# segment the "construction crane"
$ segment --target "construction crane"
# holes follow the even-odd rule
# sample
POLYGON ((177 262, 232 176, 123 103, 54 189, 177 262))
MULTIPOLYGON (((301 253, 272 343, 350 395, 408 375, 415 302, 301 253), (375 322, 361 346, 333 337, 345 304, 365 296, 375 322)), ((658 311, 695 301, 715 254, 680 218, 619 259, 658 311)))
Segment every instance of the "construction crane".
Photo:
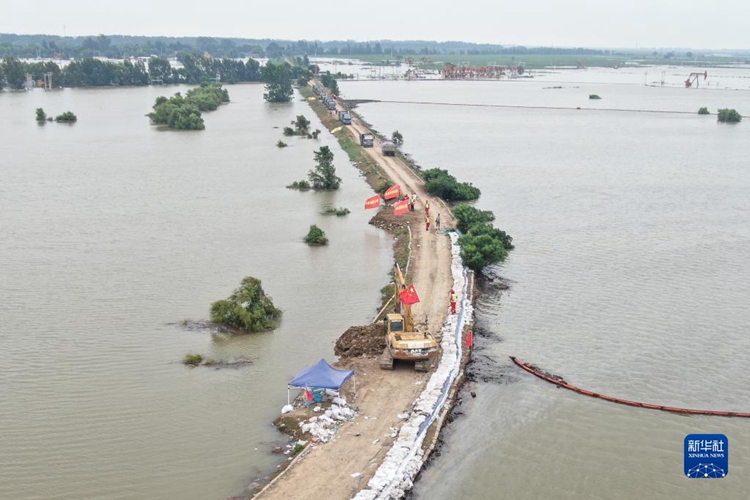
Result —
POLYGON ((415 328, 411 308, 419 299, 413 287, 407 285, 400 267, 396 264, 394 268, 394 286, 395 313, 387 314, 384 319, 386 334, 386 347, 380 358, 380 369, 392 370, 395 359, 415 362, 415 371, 429 371, 438 352, 438 344, 434 337, 428 332, 420 332, 415 328))
POLYGON ((694 82, 696 88, 699 87, 699 77, 703 75, 704 81, 707 77, 707 70, 702 73, 698 72, 694 72, 690 73, 689 77, 684 82, 686 88, 691 88, 694 82))

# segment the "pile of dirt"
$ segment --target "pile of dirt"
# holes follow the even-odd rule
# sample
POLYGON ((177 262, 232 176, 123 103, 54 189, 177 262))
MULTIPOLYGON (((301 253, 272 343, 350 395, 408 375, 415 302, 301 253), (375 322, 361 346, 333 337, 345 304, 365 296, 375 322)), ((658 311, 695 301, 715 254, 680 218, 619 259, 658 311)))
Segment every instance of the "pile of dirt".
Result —
POLYGON ((350 358, 364 356, 373 356, 380 355, 386 347, 384 324, 378 323, 362 326, 352 326, 343 333, 336 342, 334 351, 336 355, 345 358, 350 358))
POLYGON ((398 229, 416 223, 416 211, 401 215, 394 215, 391 207, 387 208, 379 211, 369 222, 371 225, 390 232, 394 232, 398 229))

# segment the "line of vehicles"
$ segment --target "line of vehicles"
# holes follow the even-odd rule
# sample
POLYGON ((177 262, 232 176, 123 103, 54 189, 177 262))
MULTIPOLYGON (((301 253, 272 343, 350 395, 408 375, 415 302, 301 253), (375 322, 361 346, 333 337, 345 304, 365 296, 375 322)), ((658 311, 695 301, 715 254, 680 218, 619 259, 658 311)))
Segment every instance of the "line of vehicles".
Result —
MULTIPOLYGON (((336 110, 336 101, 334 97, 326 93, 326 90, 314 84, 312 88, 314 94, 321 100, 328 110, 332 111, 336 110)), ((383 156, 395 156, 397 148, 393 141, 385 140, 381 146, 383 156)), ((375 136, 371 133, 362 133, 359 138, 361 147, 374 147, 375 136)), ((338 113, 338 120, 344 125, 352 125, 352 116, 350 111, 341 109, 338 113)))

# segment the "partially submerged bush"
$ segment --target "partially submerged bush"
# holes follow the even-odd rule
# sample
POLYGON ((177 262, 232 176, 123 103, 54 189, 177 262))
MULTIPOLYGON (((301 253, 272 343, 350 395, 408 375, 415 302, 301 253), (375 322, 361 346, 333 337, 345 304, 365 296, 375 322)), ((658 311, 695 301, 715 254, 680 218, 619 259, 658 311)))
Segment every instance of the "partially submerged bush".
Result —
POLYGON ((283 142, 284 141, 279 140, 276 145, 279 148, 284 148, 288 146, 289 145, 283 142))
POLYGON ((327 207, 320 213, 323 215, 334 215, 338 217, 345 216, 349 214, 350 210, 346 208, 327 207))
POLYGON ((212 322, 245 331, 253 332, 271 329, 275 327, 275 322, 281 315, 281 311, 274 306, 271 298, 264 293, 260 280, 252 277, 245 277, 238 288, 225 300, 220 300, 211 304, 210 315, 212 322))
POLYGON ((486 211, 480 210, 468 204, 463 203, 456 206, 453 210, 454 215, 457 220, 457 228, 463 233, 467 233, 472 227, 476 225, 489 223, 495 220, 494 214, 490 211, 486 211))
POLYGON ((710 113, 707 107, 701 107, 700 109, 699 107, 698 114, 701 115, 706 115, 710 114, 710 113))
POLYGON ((512 237, 501 230, 492 226, 491 222, 496 218, 491 211, 483 211, 466 204, 459 204, 453 211, 457 221, 457 226, 464 234, 459 238, 458 243, 461 248, 461 258, 466 266, 478 273, 488 265, 505 260, 509 250, 513 250, 512 237))
POLYGON ((44 108, 37 108, 36 111, 36 120, 39 122, 44 122, 47 120, 47 116, 43 109, 44 108))
POLYGON ((308 233, 303 240, 309 245, 325 245, 329 242, 324 232, 320 228, 315 225, 311 225, 308 233))
POLYGON ((590 94, 589 97, 589 99, 594 100, 598 100, 602 98, 599 95, 595 94, 590 94))
POLYGON ((737 123, 741 121, 742 117, 739 112, 734 109, 725 108, 718 110, 718 121, 720 122, 733 123, 737 123))
POLYGON ((72 123, 77 121, 77 116, 73 113, 71 111, 67 111, 54 118, 58 122, 63 122, 72 123))
POLYGON ((295 181, 292 183, 286 186, 286 188, 290 189, 294 189, 302 191, 310 190, 311 186, 309 182, 305 180, 301 180, 299 181, 295 181))
POLYGON ((294 129, 293 129, 290 127, 284 127, 283 132, 284 135, 287 136, 291 136, 295 135, 294 129))
POLYGON ((425 180, 425 188, 431 195, 439 197, 447 201, 468 201, 478 199, 482 192, 470 183, 459 183, 456 178, 447 172, 446 170, 434 168, 423 171, 422 176, 425 180))
POLYGON ((203 359, 202 355, 198 354, 186 354, 183 360, 183 364, 187 365, 192 367, 200 365, 202 363, 203 359))

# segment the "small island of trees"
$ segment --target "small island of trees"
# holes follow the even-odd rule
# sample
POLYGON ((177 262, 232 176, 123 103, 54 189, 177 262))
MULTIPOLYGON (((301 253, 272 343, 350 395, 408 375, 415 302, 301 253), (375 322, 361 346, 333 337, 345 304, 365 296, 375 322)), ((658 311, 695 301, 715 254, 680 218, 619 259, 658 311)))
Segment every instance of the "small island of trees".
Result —
POLYGON ((315 225, 311 225, 308 234, 304 237, 304 241, 311 246, 320 246, 325 245, 329 242, 323 231, 319 227, 315 225))
POLYGON ((293 74, 290 65, 286 62, 278 64, 269 61, 261 70, 262 78, 265 84, 265 88, 264 99, 269 102, 288 102, 291 100, 293 93, 292 83, 293 79, 293 74))
POLYGON ((742 119, 741 114, 734 109, 724 108, 718 110, 718 121, 725 123, 739 123, 742 119))
POLYGON ((309 190, 307 189, 324 190, 338 190, 342 181, 336 174, 336 170, 333 163, 334 155, 328 146, 322 146, 318 151, 314 152, 316 166, 308 172, 308 176, 309 182, 304 180, 294 182, 286 187, 290 189, 309 190))
POLYGON ((240 286, 226 299, 213 302, 210 308, 210 318, 213 323, 245 332, 257 332, 272 329, 281 315, 281 310, 275 307, 271 298, 265 294, 259 279, 250 276, 243 278, 240 286))
POLYGON ((77 121, 77 117, 74 113, 70 111, 67 111, 55 117, 55 121, 59 122, 68 123, 73 123, 77 121))
POLYGON ((169 98, 162 96, 158 97, 153 107, 154 111, 147 115, 154 124, 165 125, 170 129, 181 130, 203 130, 205 126, 201 113, 203 111, 214 111, 223 103, 229 102, 228 90, 222 88, 221 84, 213 82, 211 83, 204 83, 199 87, 189 90, 184 98, 179 92, 169 98))

